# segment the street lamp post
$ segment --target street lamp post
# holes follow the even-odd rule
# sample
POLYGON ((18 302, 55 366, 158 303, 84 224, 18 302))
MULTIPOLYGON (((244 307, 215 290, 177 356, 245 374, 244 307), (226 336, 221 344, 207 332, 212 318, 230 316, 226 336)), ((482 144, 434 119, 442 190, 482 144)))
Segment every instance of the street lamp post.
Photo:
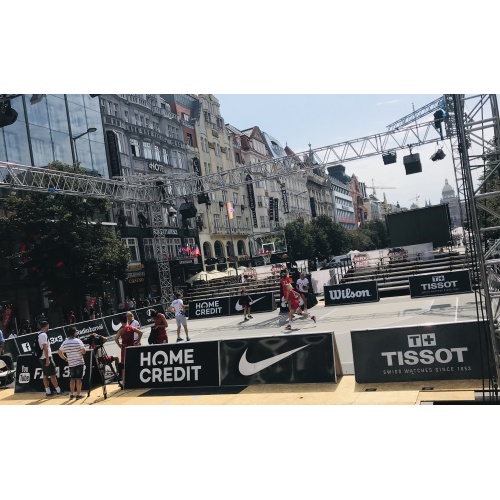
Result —
POLYGON ((97 131, 98 130, 94 127, 91 127, 87 129, 87 131, 75 137, 71 136, 71 139, 73 143, 73 147, 75 154, 76 163, 78 163, 79 162, 77 150, 76 145, 76 140, 82 137, 83 136, 97 131))

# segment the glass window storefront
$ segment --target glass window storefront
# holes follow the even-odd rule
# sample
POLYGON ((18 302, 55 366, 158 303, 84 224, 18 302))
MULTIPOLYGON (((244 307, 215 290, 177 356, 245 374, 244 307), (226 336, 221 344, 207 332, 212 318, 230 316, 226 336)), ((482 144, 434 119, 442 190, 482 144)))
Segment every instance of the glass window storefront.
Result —
POLYGON ((30 125, 30 132, 33 155, 34 166, 39 167, 43 167, 54 160, 51 135, 50 130, 44 127, 34 125, 30 125))
POLYGON ((67 114, 66 109, 65 100, 48 94, 47 99, 48 112, 49 116, 50 128, 57 131, 69 134, 67 114))
POLYGON ((52 134, 53 150, 54 159, 71 165, 73 164, 71 149, 71 144, 69 135, 67 133, 63 133, 52 130, 52 134))

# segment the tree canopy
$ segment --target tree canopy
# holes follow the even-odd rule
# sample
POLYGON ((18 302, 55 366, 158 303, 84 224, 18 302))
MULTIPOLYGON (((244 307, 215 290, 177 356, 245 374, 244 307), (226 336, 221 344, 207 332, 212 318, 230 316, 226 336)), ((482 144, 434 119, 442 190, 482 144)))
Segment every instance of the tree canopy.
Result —
MULTIPOLYGON (((0 240, 4 242, 2 249, 3 257, 14 263, 17 269, 26 269, 29 275, 45 283, 55 293, 68 293, 70 287, 73 292, 84 293, 87 286, 124 278, 130 257, 128 249, 113 229, 92 220, 109 211, 109 202, 105 200, 73 196, 60 195, 56 193, 12 192, 4 202, 5 217, 0 218, 0 240)), ((73 167, 59 162, 55 162, 46 167, 56 170, 83 172, 77 165, 73 167)))

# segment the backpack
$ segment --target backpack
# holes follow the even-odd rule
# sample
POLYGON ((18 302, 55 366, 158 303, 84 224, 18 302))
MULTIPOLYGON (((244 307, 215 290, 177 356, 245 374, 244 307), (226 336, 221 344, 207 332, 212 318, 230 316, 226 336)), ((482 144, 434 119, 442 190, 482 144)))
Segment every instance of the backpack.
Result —
POLYGON ((39 344, 39 335, 45 332, 39 331, 36 335, 36 336, 33 342, 32 343, 32 349, 35 355, 39 358, 42 356, 43 352, 43 351, 39 344))
POLYGON ((151 344, 155 344, 158 338, 158 330, 152 327, 148 338, 148 343, 151 344))

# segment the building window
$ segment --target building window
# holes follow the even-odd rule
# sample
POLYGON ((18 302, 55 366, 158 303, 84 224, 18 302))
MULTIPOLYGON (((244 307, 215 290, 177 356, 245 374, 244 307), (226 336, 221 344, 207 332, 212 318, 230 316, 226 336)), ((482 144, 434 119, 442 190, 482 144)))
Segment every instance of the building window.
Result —
POLYGON ((174 168, 178 168, 177 156, 177 152, 175 151, 171 151, 171 163, 174 168))
POLYGON ((193 138, 192 134, 188 133, 187 134, 187 143, 189 146, 193 146, 193 138))
POLYGON ((145 142, 143 142, 143 146, 144 156, 146 159, 152 159, 152 150, 151 143, 145 142))
POLYGON ((134 139, 130 139, 130 143, 131 147, 132 155, 136 157, 140 157, 140 144, 138 140, 134 139))
POLYGON ((122 238, 122 242, 127 246, 130 252, 132 262, 140 262, 140 256, 138 244, 138 240, 135 238, 122 238))
POLYGON ((227 202, 227 192, 226 190, 222 190, 222 198, 224 202, 227 202))
POLYGON ((169 164, 169 159, 168 150, 164 148, 163 149, 163 161, 165 164, 169 164))
POLYGON ((235 154, 236 161, 238 164, 241 163, 240 155, 237 151, 235 154))
POLYGON ((257 196, 258 206, 258 207, 262 207, 264 206, 263 203, 263 197, 261 196, 257 196))
POLYGON ((185 121, 189 121, 190 119, 189 115, 185 114, 187 113, 182 113, 182 119, 185 121))
POLYGON ((126 111, 125 109, 123 113, 124 115, 124 120, 127 122, 129 122, 129 117, 127 109, 126 111))
POLYGON ((214 228, 220 228, 220 218, 219 214, 215 214, 213 215, 214 221, 214 228))
POLYGON ((143 238, 144 254, 145 260, 148 261, 156 260, 154 248, 154 240, 151 238, 143 238))
POLYGON ((233 192, 233 202, 235 206, 238 205, 238 192, 233 192))
POLYGON ((260 216, 260 227, 264 228, 265 226, 266 228, 265 223, 265 216, 260 216))
POLYGON ((159 146, 155 144, 155 160, 160 162, 162 161, 162 157, 160 148, 159 146))

